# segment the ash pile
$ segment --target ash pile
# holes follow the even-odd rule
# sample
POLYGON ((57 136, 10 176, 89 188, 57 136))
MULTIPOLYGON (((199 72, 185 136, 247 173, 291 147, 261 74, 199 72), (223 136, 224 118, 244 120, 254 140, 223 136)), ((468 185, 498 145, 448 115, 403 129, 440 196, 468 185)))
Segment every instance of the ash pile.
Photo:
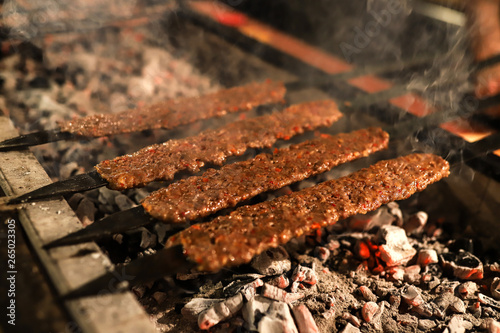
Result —
POLYGON ((368 215, 357 215, 336 225, 293 241, 285 246, 269 250, 254 258, 249 265, 217 274, 183 274, 148 285, 139 286, 132 289, 156 320, 160 331, 177 332, 188 330, 209 330, 215 332, 234 332, 242 328, 246 331, 275 332, 498 332, 500 325, 500 262, 493 256, 478 257, 473 252, 473 240, 462 238, 455 241, 445 221, 430 217, 426 212, 417 210, 412 202, 403 202, 401 206, 393 202, 368 215))
MULTIPOLYGON (((436 197, 447 197, 444 189, 438 188, 426 198, 388 205, 368 215, 357 216, 313 235, 294 240, 286 246, 267 251, 254 259, 251 264, 213 274, 192 273, 167 278, 145 285, 135 286, 133 290, 161 332, 191 332, 201 330, 217 332, 251 331, 274 332, 374 332, 382 331, 431 332, 500 331, 500 265, 498 253, 483 252, 477 245, 479 237, 471 232, 464 237, 458 214, 450 203, 436 208, 436 197)), ((234 85, 270 77, 285 80, 291 78, 288 74, 244 53, 218 38, 208 35, 192 37, 190 27, 168 43, 159 43, 160 25, 137 25, 104 28, 86 34, 72 33, 45 36, 41 50, 25 42, 2 43, 0 107, 24 133, 54 127, 57 121, 97 113, 117 112, 174 97, 199 95, 221 89, 219 82, 234 85), (206 56, 208 47, 220 49, 229 54, 218 60, 206 56), (228 57, 233 67, 230 74, 223 65, 228 57), (179 45, 195 48, 185 52, 179 45)), ((31 148, 54 181, 84 172, 100 161, 131 152, 150 144, 198 132, 205 124, 196 124, 176 131, 152 131, 82 142, 60 142, 31 148)), ((144 188, 117 192, 103 188, 67 197, 68 201, 85 226, 107 215, 136 206, 151 192, 165 184, 153 184, 144 188)), ((154 253, 176 228, 158 224, 116 236, 111 241, 99 243, 115 263, 126 263, 135 258, 154 253)), ((258 200, 264 200, 315 184, 316 179, 261 196, 258 200)))

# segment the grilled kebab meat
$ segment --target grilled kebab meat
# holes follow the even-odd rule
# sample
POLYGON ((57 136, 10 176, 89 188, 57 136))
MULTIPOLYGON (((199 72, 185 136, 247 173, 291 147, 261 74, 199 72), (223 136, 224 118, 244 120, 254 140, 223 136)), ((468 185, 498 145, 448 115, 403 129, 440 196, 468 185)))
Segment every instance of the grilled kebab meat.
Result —
POLYGON ((242 155, 247 149, 269 147, 279 139, 288 139, 297 134, 323 126, 328 126, 339 119, 342 115, 333 101, 326 100, 304 103, 291 106, 280 112, 254 118, 237 121, 214 130, 206 130, 196 136, 178 140, 171 140, 162 144, 155 144, 142 149, 133 154, 121 156, 114 159, 101 162, 95 167, 100 175, 108 182, 111 189, 121 190, 141 186, 156 180, 171 180, 177 172, 184 170, 196 172, 207 163, 222 165, 227 157, 242 155))
POLYGON ((168 239, 166 246, 182 245, 186 256, 198 265, 199 270, 216 271, 224 267, 247 263, 256 255, 268 249, 287 242, 291 239, 332 224, 358 213, 366 213, 392 201, 406 199, 414 193, 423 190, 429 185, 449 175, 449 164, 440 157, 430 154, 413 154, 391 160, 381 161, 370 167, 358 171, 348 176, 325 182, 316 186, 252 206, 244 206, 237 209, 229 215, 219 217, 210 222, 193 225, 168 239))
POLYGON ((223 115, 227 113, 248 110, 260 105, 279 103, 283 103, 286 90, 283 82, 267 80, 261 83, 252 83, 242 86, 226 89, 210 94, 198 97, 187 97, 169 100, 134 110, 130 110, 113 114, 100 114, 58 123, 61 132, 67 132, 77 135, 88 137, 96 137, 124 133, 136 132, 148 129, 157 129, 161 128, 168 129, 187 124, 200 120, 223 115))
POLYGON ((201 176, 184 179, 169 186, 154 192, 144 200, 142 204, 146 212, 155 218, 173 223, 180 223, 206 216, 221 209, 234 206, 238 203, 266 191, 278 189, 290 184, 329 170, 337 165, 363 157, 387 147, 390 136, 380 128, 369 128, 348 133, 344 133, 333 136, 322 134, 320 138, 308 141, 282 149, 276 149, 273 154, 259 154, 254 159, 227 165, 218 170, 210 169, 201 176))

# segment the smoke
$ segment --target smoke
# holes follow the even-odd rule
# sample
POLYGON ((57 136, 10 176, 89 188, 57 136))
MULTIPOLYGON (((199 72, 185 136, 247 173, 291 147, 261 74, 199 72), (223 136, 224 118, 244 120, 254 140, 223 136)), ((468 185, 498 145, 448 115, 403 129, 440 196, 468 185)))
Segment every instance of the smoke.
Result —
POLYGON ((8 37, 11 39, 31 42, 35 43, 40 38, 49 33, 82 31, 99 28, 105 25, 105 23, 118 18, 131 18, 137 5, 137 0, 116 0, 112 1, 100 0, 94 0, 90 1, 82 0, 67 1, 59 0, 26 0, 22 1, 16 0, 6 0, 2 6, 2 17, 5 28, 8 30, 8 37))

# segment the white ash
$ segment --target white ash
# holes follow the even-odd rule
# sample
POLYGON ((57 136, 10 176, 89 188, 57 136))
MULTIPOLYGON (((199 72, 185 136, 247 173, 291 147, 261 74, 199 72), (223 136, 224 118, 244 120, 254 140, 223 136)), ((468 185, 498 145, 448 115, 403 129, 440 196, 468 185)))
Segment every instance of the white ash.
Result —
POLYGON ((377 239, 380 245, 381 259, 389 266, 403 265, 410 261, 416 253, 416 251, 409 243, 404 229, 394 226, 383 226, 377 235, 377 239))
POLYGON ((304 297, 305 295, 301 293, 297 293, 295 292, 289 293, 284 290, 269 284, 264 284, 263 288, 262 289, 262 294, 263 296, 280 302, 291 303, 292 303, 304 297))
MULTIPOLYGON (((297 328, 290 312, 289 306, 285 303, 281 302, 272 302, 268 310, 259 322, 257 328, 258 332, 266 333, 264 332, 273 333, 275 332, 280 333, 299 333, 299 329, 298 331, 297 328)), ((300 330, 300 332, 308 332, 300 330)), ((300 323, 299 326, 300 329, 300 323)))
POLYGON ((209 329, 221 321, 226 319, 236 314, 243 306, 243 298, 242 294, 238 293, 238 294, 218 303, 217 303, 200 313, 198 317, 198 326, 203 330, 209 329))
POLYGON ((181 313, 185 316, 191 316, 192 318, 197 320, 199 314, 204 311, 206 310, 215 304, 222 302, 225 299, 219 299, 199 298, 194 298, 182 307, 181 313))

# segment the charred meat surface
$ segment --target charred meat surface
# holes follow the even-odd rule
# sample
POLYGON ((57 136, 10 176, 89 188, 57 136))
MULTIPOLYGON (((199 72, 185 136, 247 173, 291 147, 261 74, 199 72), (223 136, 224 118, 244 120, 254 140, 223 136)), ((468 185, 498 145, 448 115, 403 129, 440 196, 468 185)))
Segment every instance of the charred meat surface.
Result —
POLYGON ((413 154, 391 160, 381 161, 370 167, 358 171, 348 176, 326 182, 310 188, 255 205, 240 207, 228 216, 221 216, 208 223, 194 225, 171 237, 167 242, 167 246, 180 244, 184 247, 186 255, 199 265, 199 270, 215 271, 227 266, 234 266, 249 262, 254 256, 266 250, 287 242, 291 239, 332 224, 358 213, 366 213, 392 201, 406 199, 416 192, 424 190, 427 186, 449 175, 449 164, 439 156, 428 154, 413 154))
POLYGON ((282 111, 267 115, 235 122, 214 130, 207 130, 196 136, 178 140, 172 140, 161 144, 157 144, 146 147, 133 154, 121 156, 114 159, 101 162, 95 167, 101 176, 109 182, 109 188, 120 190, 141 186, 156 180, 171 180, 177 172, 184 170, 196 172, 207 163, 222 165, 227 157, 242 155, 247 149, 269 147, 279 139, 287 139, 306 130, 316 129, 321 126, 328 126, 339 119, 342 115, 333 101, 326 100, 299 104, 291 106, 282 111))
POLYGON ((206 216, 221 209, 234 206, 238 203, 266 191, 278 189, 290 184, 331 169, 337 165, 363 157, 387 147, 390 136, 380 128, 370 128, 331 136, 323 133, 319 138, 282 149, 276 149, 273 154, 261 154, 250 160, 224 166, 221 170, 210 169, 201 176, 191 177, 180 181, 153 193, 142 202, 146 212, 154 217, 172 223, 178 223, 206 216))
POLYGON ((197 97, 187 97, 169 100, 134 110, 130 110, 113 114, 99 114, 59 123, 60 131, 88 137, 96 137, 124 133, 136 132, 148 129, 171 129, 178 126, 188 124, 200 120, 223 115, 231 112, 246 111, 260 105, 279 103, 283 103, 286 89, 282 82, 268 80, 262 83, 251 83, 247 85, 222 90, 215 93, 197 97))

